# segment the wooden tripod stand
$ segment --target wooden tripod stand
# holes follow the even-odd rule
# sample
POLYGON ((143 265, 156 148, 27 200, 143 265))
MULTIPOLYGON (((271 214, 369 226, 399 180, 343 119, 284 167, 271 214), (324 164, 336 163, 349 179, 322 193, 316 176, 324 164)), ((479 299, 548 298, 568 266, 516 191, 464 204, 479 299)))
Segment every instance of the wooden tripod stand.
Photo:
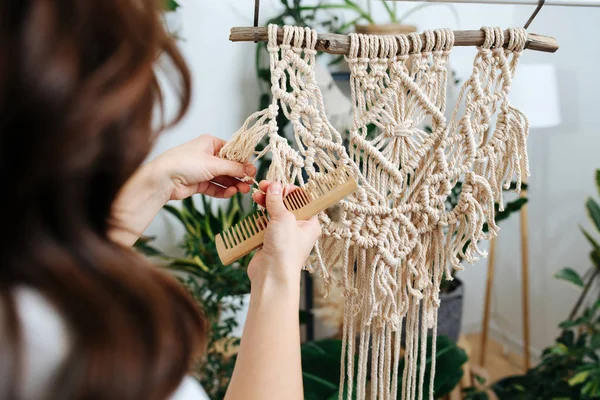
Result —
MULTIPOLYGON (((528 231, 528 214, 527 203, 520 210, 521 261, 522 283, 522 303, 523 345, 524 367, 526 372, 530 367, 529 332, 529 254, 528 231)), ((479 364, 484 367, 485 363, 486 353, 485 350, 487 345, 489 321, 491 304, 491 294, 493 286, 495 264, 496 238, 493 238, 490 242, 485 300, 482 331, 480 347, 480 355, 479 364)), ((523 198, 527 196, 527 191, 522 189, 521 194, 523 198)))

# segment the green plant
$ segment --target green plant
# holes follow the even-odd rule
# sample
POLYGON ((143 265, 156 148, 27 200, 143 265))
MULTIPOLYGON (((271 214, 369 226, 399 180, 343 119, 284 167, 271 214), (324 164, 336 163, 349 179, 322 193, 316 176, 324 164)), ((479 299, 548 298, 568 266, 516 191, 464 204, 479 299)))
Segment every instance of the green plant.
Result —
MULTIPOLYGON (((519 398, 530 399, 566 398, 571 399, 596 399, 600 397, 600 293, 594 294, 595 302, 581 311, 585 299, 589 297, 590 291, 597 281, 600 268, 600 248, 597 237, 600 232, 600 207, 594 199, 588 198, 586 202, 586 208, 596 232, 591 234, 581 227, 582 232, 592 247, 590 255, 592 266, 583 277, 572 268, 564 268, 555 274, 555 278, 568 282, 581 289, 581 293, 567 319, 558 326, 564 330, 554 344, 543 351, 541 362, 522 376, 513 377, 494 384, 494 390, 501 399, 519 398)), ((600 195, 600 170, 596 170, 595 176, 597 189, 600 195)))
POLYGON ((180 4, 175 0, 160 0, 161 4, 161 9, 162 9, 166 11, 176 11, 180 6, 180 4))
POLYGON ((185 257, 169 256, 151 245, 152 238, 142 238, 134 245, 141 253, 167 261, 164 268, 184 273, 179 279, 201 307, 210 325, 207 349, 203 358, 198 364, 196 371, 197 377, 211 398, 223 398, 236 361, 229 353, 239 345, 239 339, 231 336, 232 331, 238 326, 234 318, 221 318, 224 313, 232 315, 242 307, 242 294, 250 293, 250 284, 246 270, 252 254, 246 256, 233 265, 225 266, 220 262, 214 240, 217 233, 242 220, 247 214, 242 206, 241 195, 237 195, 230 199, 227 207, 219 207, 214 212, 211 202, 202 195, 202 208, 198 209, 191 198, 184 200, 180 209, 167 204, 164 209, 176 218, 186 229, 181 246, 184 251, 185 257))
MULTIPOLYGON (((302 345, 303 382, 306 400, 337 399, 340 389, 340 360, 342 349, 342 341, 334 339, 328 339, 320 341, 310 342, 302 345)), ((437 338, 436 355, 436 369, 434 381, 434 389, 436 398, 441 398, 453 390, 462 378, 462 366, 467 360, 466 353, 447 337, 441 336, 437 338)), ((431 337, 428 337, 428 351, 426 361, 425 387, 429 387, 430 369, 432 360, 431 347, 431 337)), ((401 386, 402 373, 404 365, 403 359, 400 364, 399 379, 399 386, 401 386)), ((347 393, 348 388, 344 387, 344 393, 347 393)))
POLYGON ((188 273, 204 281, 211 291, 221 293, 225 296, 232 296, 249 293, 250 285, 246 272, 247 265, 252 257, 251 253, 230 266, 224 266, 220 261, 216 247, 215 240, 216 234, 230 227, 245 218, 248 214, 242 206, 242 196, 238 194, 230 199, 226 208, 220 206, 213 212, 211 200, 204 196, 199 196, 202 200, 202 209, 197 209, 191 197, 182 201, 182 209, 167 204, 163 209, 174 216, 183 226, 185 230, 181 246, 185 254, 185 258, 172 257, 151 246, 150 242, 155 238, 143 238, 135 245, 141 252, 149 256, 160 258, 169 262, 165 267, 179 272, 188 273))
POLYGON ((486 386, 486 379, 478 375, 474 374, 473 377, 477 385, 470 387, 462 389, 463 400, 488 400, 489 398, 488 392, 492 389, 486 386))
MULTIPOLYGON (((589 291, 593 284, 597 279, 600 273, 600 245, 599 239, 595 237, 582 227, 580 227, 581 231, 592 247, 590 254, 590 259, 592 263, 592 267, 588 269, 583 278, 574 270, 570 268, 565 268, 557 273, 555 277, 571 283, 583 289, 569 316, 569 321, 573 321, 589 291)), ((586 211, 596 231, 595 235, 600 234, 600 205, 591 196, 586 201, 586 211)), ((600 169, 595 171, 595 177, 596 189, 600 195, 600 169)))

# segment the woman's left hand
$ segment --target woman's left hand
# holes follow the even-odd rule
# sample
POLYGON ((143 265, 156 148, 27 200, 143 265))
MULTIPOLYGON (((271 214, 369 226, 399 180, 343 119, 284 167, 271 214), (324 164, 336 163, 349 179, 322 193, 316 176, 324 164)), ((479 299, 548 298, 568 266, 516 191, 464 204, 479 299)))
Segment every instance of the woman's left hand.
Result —
POLYGON ((167 151, 153 161, 155 168, 165 179, 165 184, 169 186, 170 200, 181 200, 197 193, 219 198, 228 198, 239 192, 246 194, 250 191, 250 184, 240 181, 241 178, 255 176, 256 168, 250 164, 244 164, 223 159, 217 156, 220 150, 227 142, 223 140, 209 135, 203 135, 191 141, 167 151))
POLYGON ((240 180, 245 177, 254 177, 257 168, 250 164, 244 164, 219 158, 218 153, 226 142, 221 139, 207 135, 203 135, 191 141, 167 151, 152 161, 142 166, 128 181, 121 190, 113 207, 113 215, 118 225, 110 232, 112 239, 126 246, 132 245, 155 217, 162 207, 170 200, 181 200, 198 193, 219 198, 229 198, 238 192, 249 193, 250 185, 240 180))

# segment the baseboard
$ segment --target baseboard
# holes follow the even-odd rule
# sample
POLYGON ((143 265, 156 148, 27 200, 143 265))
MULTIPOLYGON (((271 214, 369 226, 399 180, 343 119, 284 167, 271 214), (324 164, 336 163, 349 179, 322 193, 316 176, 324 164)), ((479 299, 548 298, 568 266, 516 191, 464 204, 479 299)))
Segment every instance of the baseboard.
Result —
MULTIPOLYGON (((516 337, 497 326, 494 322, 491 322, 489 328, 489 337, 504 346, 506 350, 522 356, 524 352, 523 349, 524 348, 522 339, 520 337, 516 337)), ((481 333, 481 323, 474 323, 463 327, 462 332, 464 334, 477 333, 481 333)), ((541 356, 541 350, 531 346, 530 347, 531 364, 534 365, 538 362, 541 356)))

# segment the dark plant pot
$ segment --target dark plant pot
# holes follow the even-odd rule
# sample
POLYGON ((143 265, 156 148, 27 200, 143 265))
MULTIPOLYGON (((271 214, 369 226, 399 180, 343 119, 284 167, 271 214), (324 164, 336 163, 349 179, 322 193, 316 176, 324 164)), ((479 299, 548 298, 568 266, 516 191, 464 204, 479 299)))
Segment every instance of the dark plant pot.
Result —
POLYGON ((438 326, 437 334, 447 336, 455 342, 457 342, 461 332, 461 327, 463 310, 464 288, 464 284, 459 279, 455 278, 456 286, 449 292, 444 292, 440 293, 440 306, 438 310, 438 326))
MULTIPOLYGON (((437 336, 446 336, 454 342, 457 342, 460 335, 463 309, 464 287, 463 283, 459 279, 455 278, 450 292, 440 292, 440 306, 438 310, 438 317, 437 336)), ((403 324, 402 331, 402 338, 401 342, 403 347, 405 346, 406 333, 405 332, 405 327, 403 324)))

